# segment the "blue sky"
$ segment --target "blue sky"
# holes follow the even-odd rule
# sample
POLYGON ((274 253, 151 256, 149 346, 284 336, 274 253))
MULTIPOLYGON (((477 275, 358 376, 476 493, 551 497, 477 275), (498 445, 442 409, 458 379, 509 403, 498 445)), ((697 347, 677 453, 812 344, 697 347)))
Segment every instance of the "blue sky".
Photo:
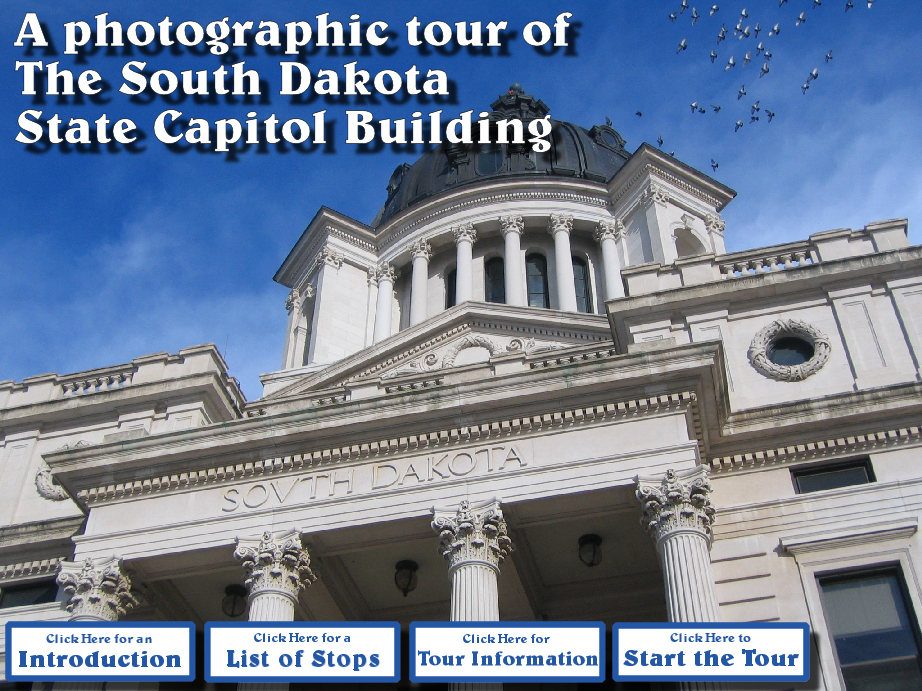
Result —
MULTIPOLYGON (((278 57, 259 52, 245 61, 271 83, 270 103, 256 106, 157 102, 139 107, 117 92, 124 62, 147 59, 149 69, 216 69, 221 58, 189 55, 91 55, 82 67, 63 54, 64 22, 92 19, 104 9, 121 22, 198 21, 310 21, 323 11, 344 22, 355 12, 365 21, 386 21, 397 33, 392 56, 310 55, 309 68, 339 69, 354 58, 366 70, 442 69, 457 83, 457 103, 442 105, 445 116, 485 108, 515 80, 550 106, 553 117, 589 127, 610 118, 631 150, 662 135, 663 149, 739 192, 724 214, 729 251, 804 238, 814 232, 896 217, 910 217, 910 241, 918 244, 922 212, 922 76, 922 26, 918 0, 879 0, 844 11, 846 0, 789 0, 780 8, 775 0, 690 2, 702 17, 692 26, 691 8, 670 23, 681 2, 467 2, 451 8, 423 2, 275 2, 267 9, 251 2, 156 2, 5 2, 2 18, 6 70, 2 73, 0 257, 4 258, 0 279, 0 381, 53 371, 63 373, 124 362, 142 354, 216 342, 251 401, 261 394, 258 375, 280 367, 287 291, 270 278, 321 204, 369 223, 384 201, 386 183, 395 166, 420 154, 385 152, 362 155, 345 142, 345 110, 354 105, 295 104, 279 94, 278 57), (153 119, 167 107, 210 120, 239 117, 254 108, 262 116, 306 119, 325 106, 336 123, 336 153, 243 154, 236 163, 219 154, 173 153, 153 137, 153 119), (93 120, 102 115, 131 118, 148 136, 143 153, 31 153, 15 139, 19 114, 28 109, 93 120), (507 56, 424 55, 407 44, 404 24, 416 15, 422 21, 507 21, 514 36, 507 56), (60 60, 61 68, 97 70, 114 87, 107 105, 60 103, 51 95, 38 105, 24 95, 15 60, 60 60), (520 30, 532 19, 550 23, 563 11, 579 24, 572 49, 545 56, 524 42, 520 30), (58 56, 29 55, 13 45, 26 12, 35 12, 50 30, 58 56), (745 6, 744 26, 763 28, 759 38, 737 39, 732 32, 745 6), (768 75, 758 78, 764 59, 755 55, 759 40, 773 52, 768 75), (820 73, 805 95, 800 88, 815 67, 820 73), (750 124, 750 107, 759 100, 761 120, 750 124), (707 107, 707 114, 690 113, 694 100, 707 107), (728 28, 727 40, 716 44, 721 24, 728 28), (732 54, 737 67, 723 69, 732 54), (782 33, 766 36, 777 22, 782 33), (768 124, 763 109, 777 113, 768 124), (675 52, 684 37, 689 49, 675 52), (794 26, 801 11, 808 21, 794 26), (736 100, 742 84, 748 95, 736 100), (741 65, 748 50, 753 62, 741 65), (721 8, 710 18, 711 3, 721 8)), ((411 103, 370 107, 377 117, 405 117, 439 107, 411 103)))

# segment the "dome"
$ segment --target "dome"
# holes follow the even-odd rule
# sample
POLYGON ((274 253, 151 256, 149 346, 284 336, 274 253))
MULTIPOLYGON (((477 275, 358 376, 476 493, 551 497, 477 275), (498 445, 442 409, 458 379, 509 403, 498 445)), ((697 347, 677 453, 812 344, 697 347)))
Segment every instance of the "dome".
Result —
MULTIPOLYGON (((466 185, 483 181, 524 177, 547 176, 562 178, 576 178, 605 183, 621 168, 630 156, 624 149, 624 139, 608 124, 594 126, 588 130, 572 123, 551 119, 550 151, 539 153, 531 150, 531 144, 459 144, 443 143, 424 155, 412 165, 402 164, 393 173, 387 187, 388 198, 372 225, 377 227, 412 206, 438 194, 466 185)), ((519 84, 515 83, 491 105, 490 121, 518 119, 524 123, 526 142, 529 136, 526 125, 532 120, 545 117, 550 110, 543 102, 524 92, 519 84)))

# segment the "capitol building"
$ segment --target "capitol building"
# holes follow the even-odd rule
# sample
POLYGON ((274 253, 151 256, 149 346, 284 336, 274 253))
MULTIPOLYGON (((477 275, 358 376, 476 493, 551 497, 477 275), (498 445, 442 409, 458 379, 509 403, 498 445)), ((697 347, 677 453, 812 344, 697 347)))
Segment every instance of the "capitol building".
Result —
MULTIPOLYGON (((211 621, 422 621, 782 622, 807 622, 811 629, 811 682, 782 687, 832 691, 921 690, 922 545, 918 531, 922 501, 922 247, 908 246, 906 219, 875 221, 857 229, 822 229, 799 241, 728 254, 721 212, 736 194, 724 184, 645 143, 631 153, 615 129, 553 120, 550 152, 513 144, 444 144, 393 171, 381 211, 369 225, 322 206, 273 277, 290 291, 280 369, 262 376, 263 397, 247 402, 215 345, 198 345, 89 371, 0 382, 0 626, 8 621, 194 621, 200 632, 211 621)), ((515 85, 492 104, 492 120, 544 118, 549 107, 515 85)), ((607 683, 592 688, 668 689, 674 685, 607 683)), ((31 683, 0 682, 0 689, 29 688, 31 683)), ((158 684, 118 684, 150 691, 158 684)))

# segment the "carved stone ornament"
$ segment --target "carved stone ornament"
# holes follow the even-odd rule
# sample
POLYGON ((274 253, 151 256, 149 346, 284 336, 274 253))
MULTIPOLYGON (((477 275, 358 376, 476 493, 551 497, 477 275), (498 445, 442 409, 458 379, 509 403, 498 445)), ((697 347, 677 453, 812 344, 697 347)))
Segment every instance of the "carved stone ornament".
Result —
POLYGON ((369 286, 377 286, 378 282, 378 268, 375 264, 371 266, 367 267, 367 281, 369 286))
POLYGON ((344 255, 330 247, 325 245, 320 251, 319 257, 321 261, 334 268, 339 269, 343 263, 344 255))
POLYGON ((640 203, 647 208, 655 203, 666 205, 670 200, 670 195, 666 190, 658 185, 651 183, 644 190, 640 196, 640 203))
POLYGON ((705 220, 707 229, 710 233, 715 233, 723 236, 726 224, 719 216, 710 214, 707 215, 705 220))
POLYGON ((290 312, 292 309, 299 310, 301 306, 301 297, 299 291, 296 289, 292 289, 289 294, 286 300, 285 306, 286 310, 290 312))
POLYGON ((64 488, 57 483, 49 468, 42 463, 42 467, 37 473, 35 479, 36 488, 40 496, 45 499, 52 501, 61 501, 67 499, 68 495, 64 488))
POLYGON ((421 257, 427 260, 431 259, 432 253, 431 246, 427 240, 423 239, 417 239, 411 246, 410 250, 412 259, 415 259, 421 257))
POLYGON ((453 367, 455 359, 461 350, 473 347, 482 347, 487 349, 492 357, 500 348, 488 337, 481 335, 467 335, 460 339, 449 348, 445 353, 442 360, 442 368, 447 369, 453 367))
POLYGON ((456 243, 465 242, 469 242, 473 244, 476 240, 477 234, 475 229, 472 223, 469 222, 457 227, 452 228, 452 233, 456 243))
POLYGON ((130 578, 122 572, 121 561, 117 556, 107 560, 95 562, 90 558, 81 563, 71 562, 61 562, 57 578, 57 584, 63 587, 69 598, 65 608, 72 615, 70 619, 90 619, 114 621, 138 604, 131 592, 130 578))
POLYGON ((565 232, 568 234, 573 230, 573 216, 562 214, 550 214, 548 229, 552 235, 558 232, 565 232))
POLYGON ((595 233, 595 238, 598 242, 607 239, 617 240, 624 236, 625 227, 622 219, 615 219, 613 220, 603 220, 598 223, 595 233))
POLYGON ((499 500, 495 498, 472 505, 469 501, 462 501, 458 509, 444 508, 432 508, 434 518, 431 525, 433 529, 439 536, 441 554, 449 562, 451 570, 468 562, 476 562, 488 564, 498 571, 499 566, 514 548, 507 531, 499 500))
POLYGON ((385 261, 377 267, 377 279, 379 283, 383 281, 390 282, 392 285, 396 280, 399 274, 398 270, 385 261))
POLYGON ((292 530, 275 536, 271 532, 265 531, 260 539, 237 539, 237 546, 234 555, 241 562, 246 574, 245 583, 251 597, 263 591, 281 592, 296 601, 300 590, 309 586, 318 579, 310 567, 310 559, 307 549, 302 545, 300 531, 292 530))
POLYGON ((783 319, 774 321, 759 331, 752 340, 748 352, 748 358, 752 366, 762 375, 776 380, 792 382, 801 381, 814 374, 824 367, 831 355, 831 345, 828 337, 816 328, 802 321, 790 319, 783 319), (812 345, 814 353, 810 359, 798 365, 780 365, 771 361, 768 356, 768 349, 773 341, 783 337, 794 337, 802 339, 812 345))
POLYGON ((509 233, 514 233, 520 235, 522 235, 524 231, 524 224, 523 217, 519 215, 500 216, 501 233, 504 237, 509 233))
POLYGON ((643 515, 641 521, 656 543, 678 531, 697 531, 710 542, 712 538, 712 527, 716 512, 710 501, 711 487, 706 466, 699 466, 691 470, 676 472, 670 469, 663 476, 634 478, 637 484, 635 494, 642 507, 643 515))

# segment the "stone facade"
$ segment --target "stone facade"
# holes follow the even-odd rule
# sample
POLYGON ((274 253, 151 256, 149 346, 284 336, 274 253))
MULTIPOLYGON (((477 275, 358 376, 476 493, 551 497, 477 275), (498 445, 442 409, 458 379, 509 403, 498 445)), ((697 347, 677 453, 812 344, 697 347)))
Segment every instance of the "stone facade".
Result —
POLYGON ((264 396, 247 403, 213 345, 142 357, 127 364, 64 376, 52 374, 0 384, 0 597, 61 584, 56 600, 0 608, 0 622, 19 619, 227 620, 221 604, 228 585, 246 585, 251 620, 420 620, 805 621, 816 631, 812 689, 844 689, 822 591, 824 577, 887 568, 902 580, 909 609, 922 617, 918 523, 922 507, 922 383, 922 248, 908 246, 905 221, 874 222, 862 229, 818 232, 801 242, 726 254, 720 212, 735 194, 708 177, 644 144, 610 178, 501 176, 442 191, 369 226, 327 209, 318 211, 274 278, 288 288, 288 325, 280 371, 263 375, 264 396), (801 478, 841 468, 865 470, 864 481, 812 490, 801 478), (406 594, 393 586, 396 563, 417 563, 415 588, 406 594), (600 536, 601 562, 589 567, 580 558, 580 536, 600 536), (503 302, 485 302, 497 290, 496 259, 503 259, 503 302))

